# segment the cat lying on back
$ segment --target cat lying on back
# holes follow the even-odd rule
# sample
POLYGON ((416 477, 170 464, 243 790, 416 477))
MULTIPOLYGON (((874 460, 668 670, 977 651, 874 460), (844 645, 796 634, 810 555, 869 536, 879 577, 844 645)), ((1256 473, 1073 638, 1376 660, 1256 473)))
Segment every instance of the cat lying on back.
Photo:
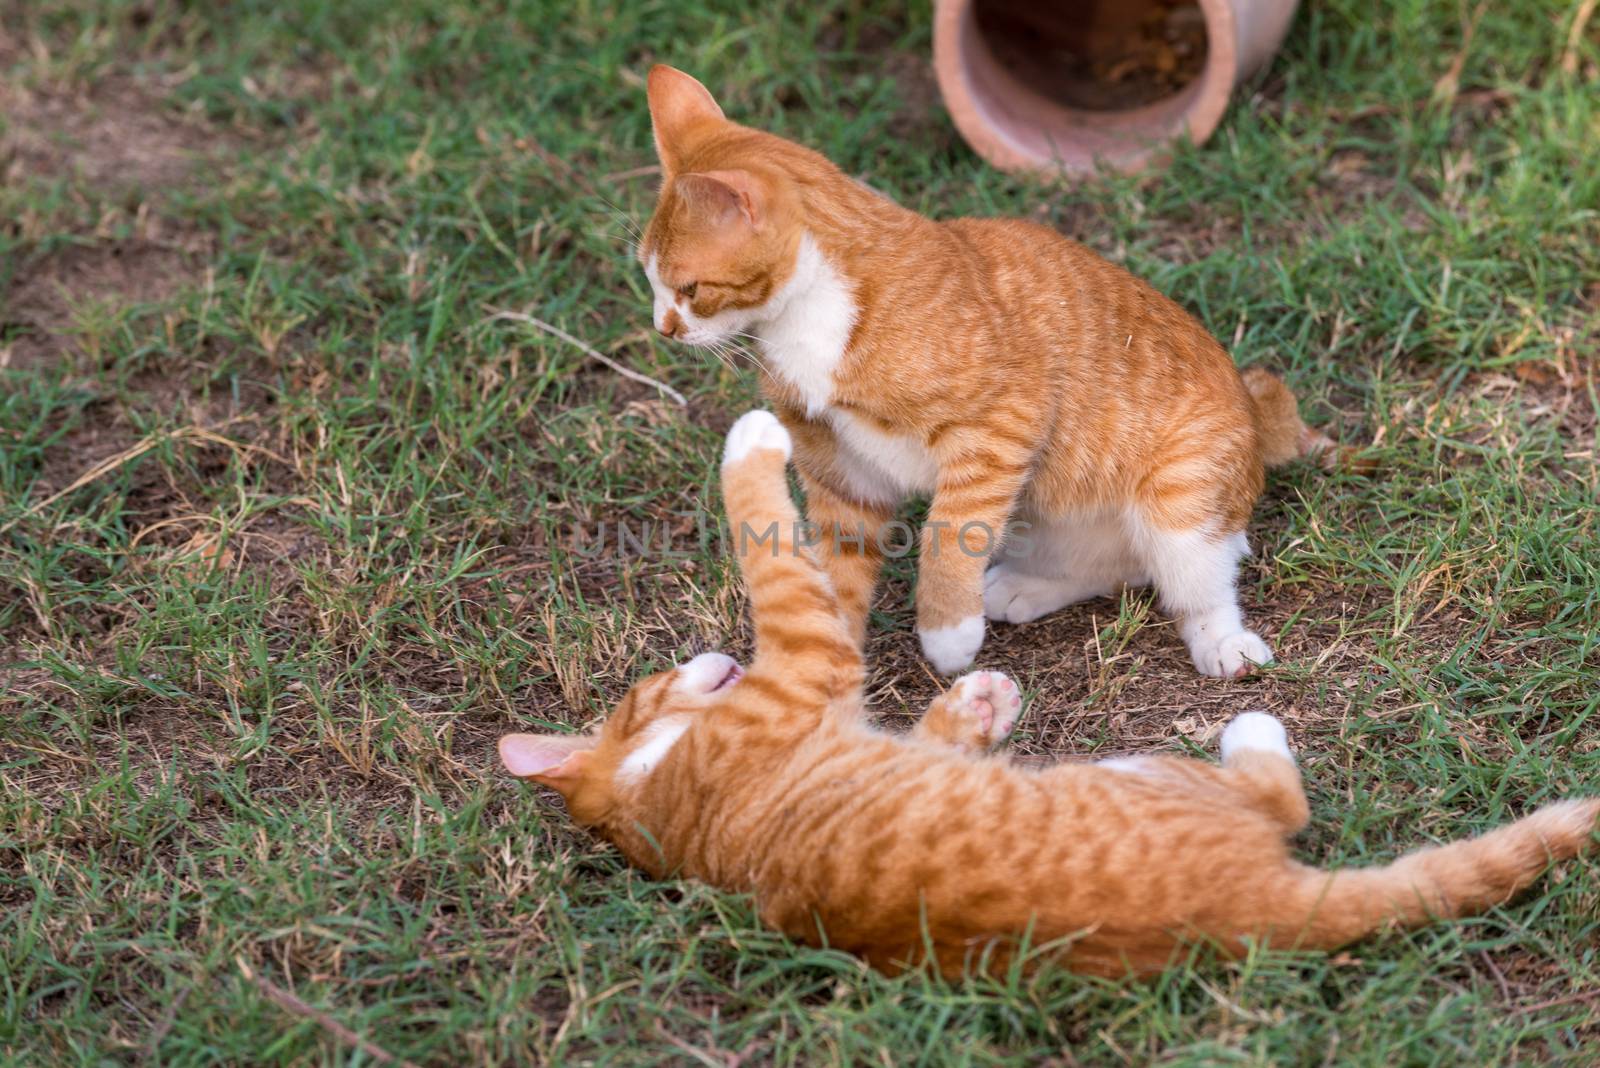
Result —
POLYGON ((1163 755, 1030 770, 984 754, 1009 735, 1022 708, 1017 688, 998 672, 966 674, 933 703, 908 737, 884 734, 867 725, 862 693, 863 667, 850 616, 820 565, 794 538, 798 515, 784 479, 791 438, 772 415, 752 411, 728 435, 721 476, 730 527, 765 532, 775 521, 781 536, 740 556, 755 619, 756 654, 748 669, 714 652, 639 682, 592 735, 506 735, 499 750, 508 771, 559 790, 576 822, 616 844, 630 860, 658 877, 682 876, 753 895, 762 919, 795 939, 845 949, 890 972, 931 958, 944 972, 1004 967, 1024 938, 1072 968, 1106 974, 1159 971, 1194 942, 1238 955, 1252 942, 1283 948, 1331 949, 1392 924, 1414 925, 1491 908, 1533 881, 1551 860, 1572 857, 1590 843, 1600 800, 1566 800, 1476 839, 1420 850, 1384 867, 1326 872, 1293 861, 1285 840, 1308 822, 1307 801, 1281 725, 1261 712, 1236 717, 1221 736, 1222 765, 1163 755))
POLYGON ((700 82, 660 65, 649 75, 648 96, 664 183, 638 252, 654 292, 654 325, 668 337, 713 348, 748 340, 761 358, 764 393, 793 438, 809 516, 826 534, 823 557, 852 637, 860 643, 885 544, 899 547, 885 525, 908 494, 932 494, 920 552, 918 629, 924 653, 940 672, 953 673, 969 666, 984 639, 984 618, 1021 624, 1081 600, 1152 582, 1201 673, 1231 677, 1272 659, 1269 646, 1243 622, 1235 591, 1236 564, 1248 551, 1245 528, 1268 466, 1332 444, 1302 424, 1288 388, 1265 370, 1239 374, 1226 351, 1192 316, 1143 281, 1047 228, 1015 219, 932 221, 869 190, 809 148, 730 122, 700 82), (1027 554, 1017 538, 990 568, 1008 527, 1026 524, 1027 554))

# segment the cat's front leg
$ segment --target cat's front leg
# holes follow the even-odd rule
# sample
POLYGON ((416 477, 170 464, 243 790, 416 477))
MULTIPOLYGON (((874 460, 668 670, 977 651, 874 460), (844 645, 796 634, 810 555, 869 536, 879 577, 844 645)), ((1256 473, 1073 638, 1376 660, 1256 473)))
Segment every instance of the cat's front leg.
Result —
POLYGON ((985 445, 981 439, 967 449, 952 450, 955 458, 941 465, 937 488, 921 538, 917 588, 918 634, 924 654, 937 671, 951 675, 971 665, 984 639, 983 578, 990 556, 999 548, 1026 476, 1026 464, 985 445))

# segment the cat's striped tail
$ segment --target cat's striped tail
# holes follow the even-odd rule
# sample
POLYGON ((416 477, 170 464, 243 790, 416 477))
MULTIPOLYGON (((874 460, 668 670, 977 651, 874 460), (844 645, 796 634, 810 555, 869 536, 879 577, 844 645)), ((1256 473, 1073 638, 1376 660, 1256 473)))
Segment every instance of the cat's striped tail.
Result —
POLYGON ((1301 457, 1315 457, 1327 468, 1340 467, 1359 473, 1369 473, 1376 465, 1368 458, 1361 457, 1353 448, 1340 446, 1326 435, 1306 425, 1300 417, 1296 398, 1281 379, 1261 368, 1250 368, 1241 373, 1251 399, 1263 460, 1268 467, 1283 465, 1301 457))
POLYGON ((1279 918, 1279 931, 1295 933, 1298 946, 1330 950, 1390 926, 1415 927, 1432 921, 1476 914, 1503 903, 1538 879, 1553 862, 1569 859, 1594 847, 1600 799, 1579 799, 1549 805, 1524 818, 1475 838, 1415 851, 1383 867, 1328 872, 1297 866, 1284 902, 1290 914, 1279 918))

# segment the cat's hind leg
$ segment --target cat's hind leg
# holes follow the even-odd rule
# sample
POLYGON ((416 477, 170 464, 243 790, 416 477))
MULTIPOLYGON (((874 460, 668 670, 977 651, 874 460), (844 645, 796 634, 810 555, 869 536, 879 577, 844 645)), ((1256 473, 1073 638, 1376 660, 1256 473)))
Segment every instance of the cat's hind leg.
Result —
POLYGON ((1115 593, 1124 585, 1142 585, 1150 581, 1131 554, 1123 525, 1115 516, 1069 516, 1052 519, 1020 517, 1009 542, 984 577, 984 610, 990 620, 1013 623, 1027 623, 1073 603, 1115 593))
POLYGON ((1150 574, 1164 611, 1174 617, 1197 671, 1215 677, 1237 677, 1271 661, 1273 654, 1261 637, 1246 627, 1238 603, 1236 580, 1239 561, 1250 552, 1243 528, 1263 482, 1252 439, 1227 422, 1200 410, 1169 440, 1152 446, 1147 470, 1139 480, 1124 521, 1133 550, 1150 574))
POLYGON ((1234 718, 1223 731, 1220 746, 1224 773, 1252 805, 1264 811, 1291 834, 1303 829, 1309 820, 1309 810, 1300 773, 1288 744, 1285 730, 1276 718, 1264 712, 1246 712, 1234 718))
POLYGON ((947 690, 932 701, 912 732, 913 737, 930 739, 975 753, 983 753, 1004 742, 1013 731, 1022 711, 1021 693, 1015 683, 1002 672, 978 671, 961 676, 947 690))
POLYGON ((1250 551, 1244 533, 1216 534, 1202 526, 1177 531, 1157 526, 1137 516, 1129 523, 1133 543, 1154 581, 1163 609, 1174 617, 1197 670, 1206 675, 1225 678, 1241 676, 1273 659, 1266 641, 1245 626, 1238 602, 1235 584, 1238 562, 1250 551))

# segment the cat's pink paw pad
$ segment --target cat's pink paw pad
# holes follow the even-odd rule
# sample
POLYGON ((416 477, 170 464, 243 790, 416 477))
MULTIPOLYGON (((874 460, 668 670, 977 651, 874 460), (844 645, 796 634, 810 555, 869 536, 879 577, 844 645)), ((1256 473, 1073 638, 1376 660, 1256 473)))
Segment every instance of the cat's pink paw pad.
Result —
POLYGON ((736 463, 757 449, 774 449, 780 451, 786 460, 791 456, 792 442, 789 433, 771 412, 757 409, 746 413, 736 421, 727 434, 723 459, 724 465, 736 463))
POLYGON ((998 744, 1010 736, 1020 717, 1022 705, 1021 694, 1015 683, 1002 672, 980 671, 962 676, 953 683, 949 692, 952 712, 970 716, 985 745, 998 744))

